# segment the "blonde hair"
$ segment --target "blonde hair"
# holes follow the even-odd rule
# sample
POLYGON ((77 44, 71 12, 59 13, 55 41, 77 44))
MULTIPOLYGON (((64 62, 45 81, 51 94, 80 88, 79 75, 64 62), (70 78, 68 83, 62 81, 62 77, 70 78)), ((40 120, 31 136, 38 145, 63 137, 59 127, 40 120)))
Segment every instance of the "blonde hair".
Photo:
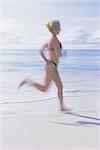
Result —
POLYGON ((57 20, 53 20, 55 21, 49 21, 45 24, 48 30, 52 32, 53 28, 54 30, 59 24, 60 26, 60 22, 57 20))

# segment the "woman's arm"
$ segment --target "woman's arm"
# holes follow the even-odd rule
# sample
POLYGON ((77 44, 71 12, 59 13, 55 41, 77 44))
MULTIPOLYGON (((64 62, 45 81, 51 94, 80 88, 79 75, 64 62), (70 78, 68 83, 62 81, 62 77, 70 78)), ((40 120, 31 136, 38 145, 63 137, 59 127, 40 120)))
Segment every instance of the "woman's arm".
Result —
POLYGON ((44 51, 47 46, 47 44, 48 43, 44 44, 40 51, 40 54, 44 60, 44 61, 48 62, 48 60, 45 56, 43 51, 44 51))

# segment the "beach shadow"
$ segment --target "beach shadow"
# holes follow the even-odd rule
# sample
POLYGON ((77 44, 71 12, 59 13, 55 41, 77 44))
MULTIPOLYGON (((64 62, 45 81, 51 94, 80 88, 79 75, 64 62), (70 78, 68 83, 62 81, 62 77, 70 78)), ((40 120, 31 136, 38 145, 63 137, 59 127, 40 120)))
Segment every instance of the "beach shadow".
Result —
POLYGON ((62 125, 73 126, 81 126, 76 122, 66 123, 62 122, 64 123, 60 122, 52 121, 47 121, 54 124, 62 125))
POLYGON ((91 116, 82 115, 75 113, 67 112, 63 112, 66 114, 74 116, 79 116, 77 117, 88 119, 92 119, 92 121, 81 121, 67 122, 69 123, 65 122, 61 122, 51 121, 48 121, 55 124, 65 125, 70 126, 78 126, 76 127, 82 126, 86 126, 91 125, 96 126, 100 126, 100 122, 98 122, 96 121, 100 121, 100 118, 91 117, 91 116), (91 122, 95 120, 96 122, 91 122))
POLYGON ((92 122, 84 121, 78 121, 67 123, 58 122, 52 121, 48 121, 55 124, 56 124, 70 126, 77 126, 77 127, 91 125, 100 126, 100 123, 96 122, 92 122))
POLYGON ((82 121, 77 121, 78 124, 83 125, 93 125, 100 126, 100 123, 94 122, 82 121))
POLYGON ((80 117, 83 118, 95 120, 100 121, 100 118, 93 117, 91 116, 81 115, 76 113, 66 112, 64 113, 67 114, 80 117))

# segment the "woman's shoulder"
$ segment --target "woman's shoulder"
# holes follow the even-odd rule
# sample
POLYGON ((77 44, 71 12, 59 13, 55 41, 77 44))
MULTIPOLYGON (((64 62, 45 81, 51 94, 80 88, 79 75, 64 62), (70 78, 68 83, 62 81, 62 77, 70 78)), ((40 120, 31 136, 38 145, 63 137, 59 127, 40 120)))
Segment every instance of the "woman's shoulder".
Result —
POLYGON ((48 46, 51 47, 55 47, 53 46, 58 44, 58 43, 57 39, 55 38, 57 37, 52 37, 48 42, 48 46))
POLYGON ((52 37, 50 41, 51 44, 57 44, 58 42, 57 38, 56 37, 52 37))
POLYGON ((54 37, 53 39, 52 37, 48 42, 49 45, 53 45, 55 41, 54 37))

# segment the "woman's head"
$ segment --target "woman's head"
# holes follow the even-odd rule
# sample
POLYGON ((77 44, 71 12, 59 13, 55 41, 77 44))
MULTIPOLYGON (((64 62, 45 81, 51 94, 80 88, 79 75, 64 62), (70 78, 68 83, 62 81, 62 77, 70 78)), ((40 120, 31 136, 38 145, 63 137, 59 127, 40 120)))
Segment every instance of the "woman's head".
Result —
POLYGON ((48 21, 46 24, 46 26, 51 33, 56 35, 59 34, 60 30, 60 22, 57 20, 53 20, 55 21, 48 21))

